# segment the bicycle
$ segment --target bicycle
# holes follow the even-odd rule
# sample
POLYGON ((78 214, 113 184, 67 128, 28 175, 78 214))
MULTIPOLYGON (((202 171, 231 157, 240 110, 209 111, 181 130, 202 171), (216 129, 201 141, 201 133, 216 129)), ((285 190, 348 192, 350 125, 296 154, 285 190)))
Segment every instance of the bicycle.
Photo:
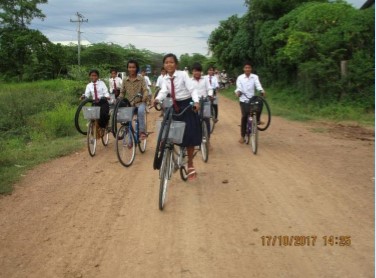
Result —
POLYGON ((179 146, 179 152, 175 148, 175 144, 181 144, 183 139, 185 128, 185 122, 171 120, 173 116, 179 117, 185 113, 188 109, 193 107, 193 102, 179 113, 174 113, 171 100, 167 99, 164 101, 165 113, 163 121, 157 121, 157 131, 159 130, 153 165, 154 170, 159 170, 160 187, 159 194, 159 209, 163 210, 167 195, 168 183, 172 176, 172 172, 180 171, 180 176, 183 181, 187 181, 188 177, 187 156, 187 151, 185 147, 179 146))
POLYGON ((212 134, 214 130, 216 122, 217 116, 213 105, 216 104, 218 104, 218 99, 216 95, 217 94, 214 94, 211 100, 210 113, 211 113, 210 118, 210 134, 212 134))
POLYGON ((246 134, 245 139, 245 143, 247 144, 251 143, 252 151, 255 154, 257 154, 258 148, 258 131, 264 131, 270 126, 271 118, 271 114, 269 105, 265 99, 259 96, 253 96, 249 98, 241 92, 239 94, 244 96, 248 99, 248 103, 250 106, 250 112, 247 118, 246 134), (264 104, 268 115, 268 119, 265 126, 262 126, 261 123, 257 121, 257 113, 260 113, 264 104))
POLYGON ((100 111, 101 107, 95 106, 87 107, 89 106, 83 106, 82 109, 84 118, 88 121, 87 126, 87 133, 86 131, 87 139, 87 143, 89 155, 92 157, 94 157, 96 153, 97 141, 97 139, 101 138, 102 144, 106 147, 108 146, 109 140, 109 132, 108 128, 100 128, 98 122, 99 117, 100 119, 100 111))
MULTIPOLYGON (((88 98, 84 98, 79 104, 75 113, 74 121, 77 131, 83 135, 87 135, 87 122, 85 118, 84 120, 83 107, 87 107, 92 106, 93 102, 93 100, 88 98)), ((112 133, 115 138, 116 134, 113 130, 114 125, 113 122, 113 113, 114 109, 113 105, 110 104, 110 110, 109 115, 110 113, 109 129, 112 133)))
MULTIPOLYGON (((134 161, 136 152, 136 144, 142 154, 146 151, 147 141, 147 132, 145 138, 141 139, 139 127, 138 107, 121 107, 122 101, 124 101, 124 104, 128 104, 137 98, 143 97, 141 94, 137 94, 130 102, 127 100, 123 100, 118 103, 115 109, 114 115, 115 115, 116 122, 121 124, 120 128, 117 129, 116 136, 116 150, 119 161, 123 166, 127 167, 131 166, 134 161), (132 121, 134 121, 134 126, 133 128, 132 121)), ((145 113, 145 131, 147 126, 147 121, 146 110, 145 113)))

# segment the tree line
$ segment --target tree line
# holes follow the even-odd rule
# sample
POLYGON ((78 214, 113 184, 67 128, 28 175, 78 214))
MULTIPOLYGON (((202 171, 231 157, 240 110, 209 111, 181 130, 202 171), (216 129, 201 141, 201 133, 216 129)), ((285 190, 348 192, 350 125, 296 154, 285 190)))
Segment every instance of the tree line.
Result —
POLYGON ((368 109, 374 109, 374 6, 367 9, 355 9, 344 1, 317 0, 313 1, 299 0, 245 0, 248 10, 246 14, 241 17, 234 15, 223 21, 219 25, 211 34, 208 43, 214 58, 234 74, 240 74, 242 60, 252 60, 255 69, 266 84, 293 87, 308 100, 317 100, 321 102, 346 101, 351 102, 360 102, 368 109))
MULTIPOLYGON (((102 74, 109 72, 110 68, 115 68, 121 71, 126 71, 126 64, 129 59, 136 59, 142 68, 149 64, 155 73, 159 73, 162 63, 163 54, 154 52, 144 49, 138 49, 133 45, 122 46, 111 43, 99 43, 88 46, 83 46, 81 50, 81 67, 77 66, 77 45, 64 45, 52 43, 44 34, 37 30, 30 29, 29 25, 34 18, 38 18, 42 20, 46 17, 38 7, 41 4, 47 4, 47 0, 0 0, 0 80, 7 81, 28 81, 53 79, 61 77, 69 77, 75 79, 85 79, 89 68, 98 68, 102 74)), ((181 67, 190 67, 196 60, 205 64, 208 58, 200 54, 185 54, 181 56, 181 67)))

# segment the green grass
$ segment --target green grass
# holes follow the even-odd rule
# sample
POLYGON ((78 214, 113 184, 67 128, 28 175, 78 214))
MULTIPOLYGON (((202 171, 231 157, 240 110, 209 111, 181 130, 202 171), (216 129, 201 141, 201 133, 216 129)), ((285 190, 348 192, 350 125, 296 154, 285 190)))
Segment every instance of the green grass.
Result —
POLYGON ((5 142, 1 142, 2 146, 2 157, 0 161, 0 194, 8 194, 12 192, 14 183, 20 180, 26 171, 37 165, 55 158, 67 155, 77 150, 82 148, 83 144, 82 136, 76 135, 77 136, 61 138, 50 140, 40 140, 30 141, 27 143, 22 140, 14 139, 8 140, 5 142))
MULTIPOLYGON (((374 127, 374 111, 368 112, 358 104, 352 103, 329 103, 321 104, 317 101, 309 101, 297 92, 287 89, 267 88, 267 100, 271 108, 272 114, 274 116, 280 116, 290 120, 299 121, 330 121, 338 123, 347 123, 356 124, 367 127, 374 127)), ((234 93, 235 88, 232 86, 227 89, 221 91, 221 94, 230 99, 238 101, 238 99, 234 93)))
POLYGON ((0 194, 8 194, 12 192, 14 183, 18 181, 26 171, 39 164, 71 153, 76 150, 82 148, 82 135, 80 136, 75 129, 74 124, 74 113, 79 102, 78 97, 85 88, 85 84, 81 82, 70 81, 66 80, 55 80, 16 84, 1 84, 0 89, 0 131, 0 194))

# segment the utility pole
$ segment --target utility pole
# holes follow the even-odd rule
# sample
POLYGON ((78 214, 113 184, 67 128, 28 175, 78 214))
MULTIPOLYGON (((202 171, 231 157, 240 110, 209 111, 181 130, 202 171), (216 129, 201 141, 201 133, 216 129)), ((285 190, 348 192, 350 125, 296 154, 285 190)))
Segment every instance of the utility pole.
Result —
POLYGON ((85 17, 81 14, 78 12, 76 13, 77 19, 78 20, 74 20, 70 19, 70 22, 75 23, 77 22, 78 24, 77 32, 78 34, 78 64, 80 67, 81 61, 80 61, 81 43, 81 34, 82 32, 80 31, 81 23, 88 22, 88 19, 84 19, 85 17))

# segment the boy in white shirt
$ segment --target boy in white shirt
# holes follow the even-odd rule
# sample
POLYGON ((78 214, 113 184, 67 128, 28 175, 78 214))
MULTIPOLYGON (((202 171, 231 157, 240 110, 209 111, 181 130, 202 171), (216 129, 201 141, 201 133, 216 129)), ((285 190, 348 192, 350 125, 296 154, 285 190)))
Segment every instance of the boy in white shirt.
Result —
POLYGON ((108 100, 110 99, 110 95, 108 89, 106 85, 103 81, 99 80, 99 71, 94 69, 89 72, 89 76, 92 82, 89 83, 86 87, 85 93, 83 98, 88 98, 92 97, 93 101, 93 106, 101 106, 100 113, 100 118, 98 121, 100 128, 106 128, 109 120, 109 104, 108 100))
MULTIPOLYGON (((244 139, 246 131, 247 119, 250 112, 249 99, 255 95, 255 89, 261 92, 262 96, 266 95, 265 91, 264 91, 257 75, 252 73, 252 66, 250 62, 246 61, 243 65, 243 69, 244 73, 237 78, 235 94, 239 97, 241 112, 242 116, 241 117, 241 137, 238 142, 242 144, 246 141, 244 139)), ((256 116, 259 125, 260 122, 260 117, 262 108, 261 106, 260 112, 258 112, 256 116)))
POLYGON ((120 90, 122 86, 122 80, 119 76, 118 78, 118 73, 116 69, 111 69, 110 73, 111 75, 110 79, 109 80, 110 94, 116 99, 120 94, 120 90))
POLYGON ((218 108, 217 93, 219 90, 219 83, 217 77, 214 73, 215 68, 212 66, 211 65, 208 69, 208 75, 205 77, 208 79, 211 86, 213 90, 213 99, 212 103, 214 111, 214 122, 218 122, 218 108))
MULTIPOLYGON (((193 84, 197 91, 199 98, 205 98, 203 99, 213 98, 213 90, 208 79, 202 76, 202 67, 200 63, 194 63, 192 67, 192 80, 193 84)), ((205 123, 206 121, 208 133, 210 139, 210 119, 204 119, 205 123)), ((212 149, 210 145, 209 144, 209 148, 212 149)))

